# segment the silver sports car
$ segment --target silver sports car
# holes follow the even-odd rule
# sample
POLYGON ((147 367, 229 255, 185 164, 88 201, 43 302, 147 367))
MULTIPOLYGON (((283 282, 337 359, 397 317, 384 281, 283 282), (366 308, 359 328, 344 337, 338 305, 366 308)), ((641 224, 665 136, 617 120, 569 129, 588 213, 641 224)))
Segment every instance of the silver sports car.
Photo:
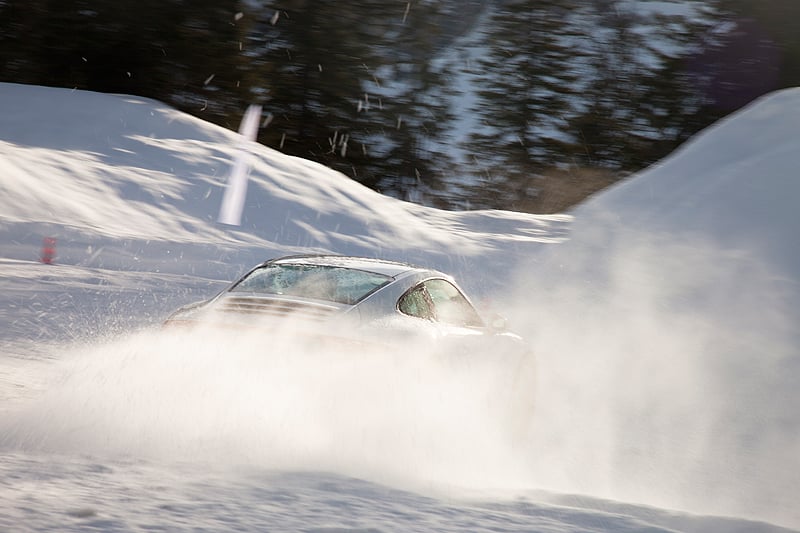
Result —
POLYGON ((300 332, 328 339, 335 338, 388 345, 405 344, 412 340, 435 339, 465 349, 481 349, 527 352, 527 346, 519 336, 507 331, 504 320, 498 317, 484 318, 452 278, 441 272, 404 263, 366 258, 325 255, 301 255, 269 260, 257 266, 212 299, 181 308, 167 319, 166 324, 170 326, 206 323, 227 327, 262 328, 266 331, 290 326, 300 332))
POLYGON ((531 414, 534 396, 535 364, 528 345, 522 338, 506 329, 505 321, 496 316, 488 320, 481 315, 453 279, 442 272, 398 262, 365 258, 325 255, 301 255, 269 260, 257 266, 210 300, 183 307, 171 315, 164 324, 169 327, 198 326, 248 331, 259 336, 263 334, 324 353, 330 350, 364 351, 373 348, 406 355, 432 353, 445 356, 459 368, 475 368, 480 365, 501 370, 500 394, 491 399, 512 422, 517 432, 527 427, 531 414))

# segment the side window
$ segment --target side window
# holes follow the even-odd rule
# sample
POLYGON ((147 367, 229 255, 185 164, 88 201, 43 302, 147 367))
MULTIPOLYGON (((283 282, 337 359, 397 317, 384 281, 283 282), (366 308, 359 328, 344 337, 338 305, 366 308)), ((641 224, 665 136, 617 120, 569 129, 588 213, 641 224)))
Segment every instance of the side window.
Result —
POLYGON ((474 327, 483 327, 483 322, 474 308, 458 289, 448 281, 441 279, 434 279, 425 282, 425 287, 432 303, 434 316, 440 322, 459 326, 474 327))
POLYGON ((430 303, 425 290, 424 286, 420 285, 403 295, 398 304, 398 309, 403 313, 407 315, 425 319, 432 319, 433 315, 430 303))

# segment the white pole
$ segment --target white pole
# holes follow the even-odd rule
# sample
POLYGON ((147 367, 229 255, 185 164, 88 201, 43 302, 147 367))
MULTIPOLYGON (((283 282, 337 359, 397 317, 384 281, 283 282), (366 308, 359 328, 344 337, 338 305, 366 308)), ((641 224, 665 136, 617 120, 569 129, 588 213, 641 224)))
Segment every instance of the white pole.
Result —
POLYGON ((241 218, 247 190, 251 154, 249 150, 248 144, 256 139, 261 113, 261 105, 250 105, 244 115, 239 130, 241 137, 241 142, 239 151, 234 162, 220 209, 218 221, 223 224, 237 226, 241 225, 241 218))

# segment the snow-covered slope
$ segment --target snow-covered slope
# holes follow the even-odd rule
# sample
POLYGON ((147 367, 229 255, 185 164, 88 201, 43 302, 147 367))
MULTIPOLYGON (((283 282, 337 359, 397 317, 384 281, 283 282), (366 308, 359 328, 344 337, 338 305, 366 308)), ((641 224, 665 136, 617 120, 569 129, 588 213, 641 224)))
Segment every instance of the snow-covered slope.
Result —
POLYGON ((581 219, 593 220, 603 212, 612 214, 625 226, 674 234, 692 234, 727 248, 743 250, 760 257, 761 261, 793 277, 800 271, 800 245, 796 235, 800 222, 797 200, 800 195, 800 179, 797 174, 800 157, 800 139, 795 132, 800 120, 800 89, 789 89, 768 96, 708 129, 661 163, 629 180, 598 195, 577 210, 581 219))
MULTIPOLYGON (((109 253, 92 258, 95 266, 116 261, 114 244, 129 240, 180 244, 210 244, 228 248, 257 247, 264 258, 271 251, 299 249, 431 261, 449 268, 463 259, 503 254, 531 244, 562 240, 569 216, 532 216, 509 212, 446 212, 402 202, 379 194, 317 164, 302 159, 286 157, 252 142, 253 170, 241 228, 228 229, 215 223, 228 173, 239 146, 236 133, 185 115, 157 102, 139 98, 3 84, 0 111, 5 126, 0 142, 0 193, 3 197, 2 226, 33 224, 31 233, 47 232, 64 239, 59 253, 66 262, 81 262, 80 254, 93 242, 91 255, 109 245, 109 253)), ((141 244, 129 244, 126 256, 139 251, 141 244)), ((7 236, 7 240, 21 240, 25 235, 7 236)), ((155 249, 143 255, 158 257, 155 249)), ((30 250, 18 254, 30 259, 30 250)))
POLYGON ((241 229, 215 223, 226 178, 239 145, 237 135, 146 99, 0 83, 0 430, 0 469, 17 482, 0 487, 0 527, 25 530, 96 527, 120 531, 141 528, 280 529, 586 531, 776 531, 780 528, 750 519, 799 528, 800 396, 794 384, 800 372, 798 244, 796 109, 800 109, 799 91, 776 93, 703 133, 666 161, 591 199, 568 215, 538 216, 503 211, 445 212, 383 197, 321 166, 253 144, 254 165, 241 229), (476 392, 493 364, 449 366, 415 357, 385 365, 364 361, 280 356, 268 372, 263 359, 277 348, 234 338, 223 355, 193 339, 187 347, 150 331, 131 333, 184 301, 207 296, 246 267, 273 255, 311 250, 411 260, 450 270, 532 341, 539 366, 539 399, 529 442, 509 447, 476 392), (55 265, 39 263, 43 237, 57 237, 55 265), (456 398, 473 407, 467 414, 449 404, 456 398), (702 518, 703 513, 737 518, 702 518))

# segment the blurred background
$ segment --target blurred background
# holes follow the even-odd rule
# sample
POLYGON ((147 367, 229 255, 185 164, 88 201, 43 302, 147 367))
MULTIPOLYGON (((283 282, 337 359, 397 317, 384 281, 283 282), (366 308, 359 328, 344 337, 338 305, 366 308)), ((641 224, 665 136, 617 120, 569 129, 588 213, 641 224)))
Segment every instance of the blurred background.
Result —
POLYGON ((148 96, 208 121, 236 130, 248 104, 263 105, 259 142, 280 151, 322 163, 383 194, 445 209, 505 209, 538 213, 562 212, 588 195, 663 158, 696 133, 771 90, 800 85, 800 2, 793 0, 351 0, 0 0, 0 81, 148 96))

